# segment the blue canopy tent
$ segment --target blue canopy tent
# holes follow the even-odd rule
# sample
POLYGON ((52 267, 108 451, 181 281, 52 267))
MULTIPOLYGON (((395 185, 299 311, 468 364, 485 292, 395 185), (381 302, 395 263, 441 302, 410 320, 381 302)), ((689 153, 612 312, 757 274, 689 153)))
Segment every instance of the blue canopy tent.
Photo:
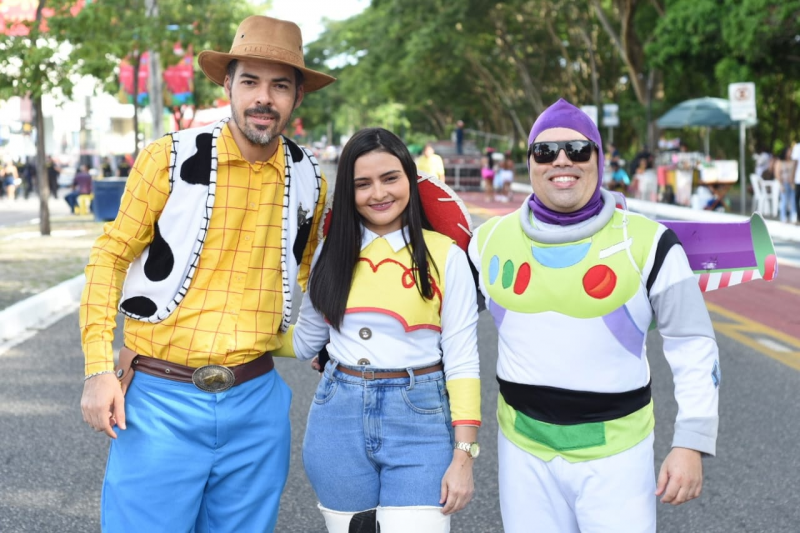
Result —
MULTIPOLYGON (((722 128, 735 126, 739 123, 730 119, 730 104, 728 99, 705 97, 685 101, 675 106, 656 121, 659 129, 676 129, 688 127, 705 127, 705 154, 709 155, 710 133, 710 128, 722 128)), ((755 125, 756 121, 748 121, 747 126, 755 125)))

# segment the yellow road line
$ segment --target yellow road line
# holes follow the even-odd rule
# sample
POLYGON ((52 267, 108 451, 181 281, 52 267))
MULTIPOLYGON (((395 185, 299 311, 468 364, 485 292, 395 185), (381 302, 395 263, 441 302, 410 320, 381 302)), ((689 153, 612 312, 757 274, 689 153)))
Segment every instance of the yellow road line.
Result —
POLYGON ((469 203, 465 202, 465 204, 469 213, 472 214, 485 217, 493 217, 499 214, 492 210, 485 208, 479 207, 469 203))
POLYGON ((778 284, 777 287, 778 288, 785 291, 800 295, 800 289, 798 288, 787 285, 782 285, 778 284))
POLYGON ((764 325, 712 303, 705 302, 710 312, 723 316, 734 323, 714 322, 715 330, 741 343, 796 370, 800 370, 800 340, 794 337, 764 325), (771 349, 753 338, 754 334, 777 340, 793 351, 785 352, 771 349))

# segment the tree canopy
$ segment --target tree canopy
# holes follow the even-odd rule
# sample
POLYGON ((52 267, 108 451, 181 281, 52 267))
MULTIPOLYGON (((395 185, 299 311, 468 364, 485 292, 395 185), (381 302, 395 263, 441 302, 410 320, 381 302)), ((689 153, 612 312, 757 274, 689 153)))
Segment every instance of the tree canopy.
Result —
MULTIPOLYGON (((561 96, 578 105, 619 104, 621 123, 614 138, 632 153, 648 144, 648 115, 652 122, 676 103, 703 95, 727 98, 727 87, 730 82, 755 81, 757 86, 759 122, 753 133, 757 143, 775 149, 800 135, 800 0, 537 0, 490 1, 486 0, 373 0, 367 9, 346 21, 329 21, 322 36, 308 47, 307 61, 317 68, 331 71, 340 81, 303 104, 300 113, 320 132, 330 123, 338 134, 369 125, 393 127, 406 136, 441 138, 448 136, 459 119, 465 120, 467 127, 524 139, 536 115, 561 96)), ((699 143, 702 136, 693 134, 689 141, 699 143)))

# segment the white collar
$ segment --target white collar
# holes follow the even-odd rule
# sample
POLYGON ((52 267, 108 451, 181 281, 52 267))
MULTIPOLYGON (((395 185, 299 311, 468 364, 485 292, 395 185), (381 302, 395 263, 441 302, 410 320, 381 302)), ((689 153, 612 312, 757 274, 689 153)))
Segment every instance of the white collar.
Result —
POLYGON ((362 225, 362 236, 361 251, 378 238, 384 238, 388 243, 395 253, 406 247, 406 241, 411 240, 409 239, 408 226, 403 228, 382 236, 375 233, 362 225), (405 233, 405 241, 403 236, 405 233))

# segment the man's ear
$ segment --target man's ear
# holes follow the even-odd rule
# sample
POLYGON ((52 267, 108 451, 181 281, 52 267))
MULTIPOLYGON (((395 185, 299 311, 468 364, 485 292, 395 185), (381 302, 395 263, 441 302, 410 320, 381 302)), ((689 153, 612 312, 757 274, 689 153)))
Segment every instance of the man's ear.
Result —
POLYGON ((232 99, 231 94, 231 88, 232 80, 230 76, 226 75, 223 85, 225 91, 226 97, 230 100, 232 99))
POLYGON ((293 109, 294 110, 298 108, 303 100, 304 96, 304 86, 300 85, 297 89, 296 93, 296 97, 293 109))

